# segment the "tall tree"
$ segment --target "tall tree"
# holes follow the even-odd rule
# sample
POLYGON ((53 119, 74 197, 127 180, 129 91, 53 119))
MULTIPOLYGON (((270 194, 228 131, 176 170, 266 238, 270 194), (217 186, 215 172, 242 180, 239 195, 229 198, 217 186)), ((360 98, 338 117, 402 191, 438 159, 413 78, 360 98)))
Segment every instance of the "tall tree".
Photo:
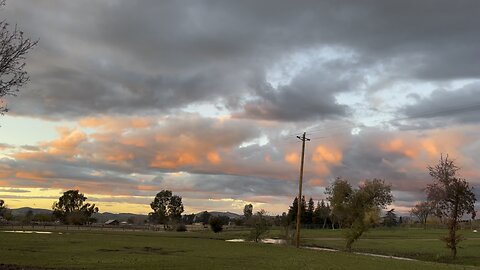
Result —
POLYGON ((411 208, 410 214, 418 219, 425 229, 426 229, 427 221, 428 217, 433 211, 433 206, 431 202, 427 201, 416 204, 412 209, 411 208))
POLYGON ((288 214, 288 218, 290 222, 295 221, 296 219, 297 214, 298 210, 298 199, 296 196, 293 201, 291 206, 289 207, 288 214))
MULTIPOLYGON (((298 209, 298 200, 299 199, 295 198, 294 199, 291 206, 290 207, 288 213, 289 220, 294 222, 295 223, 297 215, 298 209)), ((301 205, 301 214, 300 212, 301 222, 304 223, 305 222, 305 218, 306 206, 305 198, 306 197, 302 196, 301 205)))
POLYGON ((442 154, 438 163, 434 166, 428 166, 429 174, 433 179, 433 183, 427 186, 426 191, 428 200, 434 205, 435 210, 434 212, 437 216, 447 218, 449 233, 443 240, 451 251, 452 257, 456 259, 458 243, 462 240, 462 236, 457 233, 461 219, 465 215, 470 214, 473 220, 476 213, 474 207, 476 199, 473 189, 465 179, 457 177, 457 173, 459 170, 454 161, 448 158, 448 154, 444 158, 442 154))
POLYGON ((253 214, 253 205, 251 204, 246 204, 243 211, 245 219, 247 220, 251 218, 253 214))
POLYGON ((64 223, 68 224, 81 225, 85 224, 90 221, 91 215, 98 212, 100 210, 94 204, 86 203, 84 202, 88 199, 84 195, 77 190, 68 190, 59 198, 58 202, 55 202, 52 207, 53 211, 53 215, 64 223))
POLYGON ((346 234, 346 249, 351 250, 352 244, 359 239, 364 232, 369 229, 372 224, 378 220, 377 217, 380 209, 385 207, 392 202, 393 199, 390 186, 385 184, 383 180, 375 179, 371 180, 366 180, 359 188, 354 190, 347 181, 337 178, 327 190, 326 192, 331 203, 332 211, 342 214, 344 223, 350 227, 346 234))
POLYGON ((389 227, 397 226, 398 224, 397 216, 394 211, 395 209, 392 208, 391 210, 387 211, 384 217, 383 218, 383 225, 389 227))
POLYGON ((313 199, 312 200, 311 196, 308 202, 306 211, 305 216, 305 224, 313 224, 313 218, 314 214, 315 206, 313 199))
MULTIPOLYGON (((21 87, 22 87, 28 82, 29 78, 27 73, 25 70, 25 56, 38 42, 25 37, 23 32, 16 27, 18 26, 10 26, 5 20, 0 22, 0 115, 8 111, 4 98, 7 96, 15 96, 21 87)), ((1 0, 0 3, 0 7, 5 5, 5 0, 1 0)))
POLYGON ((7 206, 4 201, 0 199, 0 217, 5 218, 3 219, 9 220, 13 218, 11 211, 7 206))
POLYGON ((4 217, 4 212, 6 212, 6 208, 7 210, 4 200, 0 199, 0 217, 4 217))
POLYGON ((153 202, 150 205, 153 211, 154 212, 149 213, 149 217, 150 221, 160 224, 163 224, 165 229, 166 229, 169 221, 179 221, 184 210, 181 196, 173 195, 171 190, 163 190, 156 194, 153 202))
POLYGON ((354 192, 352 187, 347 181, 337 177, 331 185, 327 187, 325 192, 328 196, 328 200, 330 201, 331 209, 331 213, 332 219, 342 227, 342 225, 346 220, 348 216, 347 202, 350 198, 350 197, 354 192))
POLYGON ((328 222, 330 222, 329 218, 330 214, 330 210, 329 206, 325 204, 324 200, 322 200, 318 202, 317 201, 317 205, 314 211, 313 219, 313 223, 315 224, 322 225, 322 229, 326 227, 328 222))

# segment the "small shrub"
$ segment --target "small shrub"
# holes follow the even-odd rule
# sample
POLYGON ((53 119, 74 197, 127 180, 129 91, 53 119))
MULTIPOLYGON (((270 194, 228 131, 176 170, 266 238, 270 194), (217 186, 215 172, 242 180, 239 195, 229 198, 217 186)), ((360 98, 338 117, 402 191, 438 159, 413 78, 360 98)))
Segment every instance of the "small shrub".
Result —
POLYGON ((179 232, 183 232, 187 231, 186 225, 182 223, 178 224, 176 227, 176 231, 179 232))
POLYGON ((209 226, 210 224, 211 229, 214 233, 218 233, 222 231, 223 231, 223 220, 221 218, 217 217, 211 217, 209 221, 209 226))

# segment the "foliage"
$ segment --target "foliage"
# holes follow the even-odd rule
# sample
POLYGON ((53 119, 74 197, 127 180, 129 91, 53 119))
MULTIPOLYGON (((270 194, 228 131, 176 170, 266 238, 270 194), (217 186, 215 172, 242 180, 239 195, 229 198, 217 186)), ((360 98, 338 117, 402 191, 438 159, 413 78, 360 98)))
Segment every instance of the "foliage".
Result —
POLYGON ((306 224, 313 224, 313 217, 314 215, 315 205, 313 200, 310 196, 309 202, 308 200, 307 208, 305 213, 304 222, 306 224))
POLYGON ((4 217, 5 212, 6 214, 7 208, 5 204, 4 200, 1 200, 0 198, 0 217, 4 217))
POLYGON ((176 230, 178 232, 183 232, 187 231, 187 228, 185 224, 184 223, 181 223, 177 224, 175 231, 176 230))
POLYGON ((340 178, 336 178, 333 184, 326 188, 326 193, 330 202, 331 210, 331 216, 334 221, 339 224, 340 229, 343 223, 347 221, 349 208, 348 208, 347 203, 354 191, 348 181, 344 180, 340 178))
POLYGON ((324 200, 320 201, 322 202, 318 202, 313 214, 312 223, 322 225, 322 228, 326 228, 327 224, 331 224, 330 215, 331 211, 329 206, 325 204, 324 200))
POLYGON ((195 221, 196 222, 200 222, 204 225, 207 225, 208 224, 211 217, 211 214, 209 212, 205 211, 201 213, 195 221))
POLYGON ((411 209, 410 214, 418 219, 420 222, 424 227, 425 230, 426 228, 427 220, 429 215, 431 214, 433 210, 433 206, 431 202, 427 201, 423 202, 421 202, 417 204, 411 209))
POLYGON ((392 210, 387 211, 385 216, 383 218, 383 225, 387 227, 393 227, 398 225, 397 215, 395 214, 394 209, 390 209, 392 210))
POLYGON ((434 166, 428 166, 429 174, 433 178, 434 182, 428 185, 426 191, 428 199, 434 207, 434 212, 436 216, 446 218, 448 223, 449 234, 442 239, 450 250, 453 258, 456 258, 458 243, 462 240, 462 236, 456 233, 459 228, 459 223, 464 215, 471 214, 473 220, 476 213, 474 207, 476 200, 475 195, 473 192, 473 187, 470 187, 468 182, 464 179, 456 177, 458 168, 453 160, 449 159, 447 154, 445 158, 441 155, 439 162, 434 166))
POLYGON ((251 228, 250 233, 250 237, 253 241, 258 242, 262 239, 262 238, 269 230, 271 226, 271 225, 267 218, 266 217, 266 211, 262 209, 254 215, 252 217, 249 221, 249 224, 251 228))
POLYGON ((159 224, 163 224, 166 229, 169 222, 176 222, 180 221, 181 217, 181 213, 183 213, 184 209, 181 196, 173 195, 171 190, 163 190, 156 194, 153 202, 150 205, 153 211, 154 212, 149 213, 149 221, 159 224))
MULTIPOLYGON (((4 101, 5 96, 15 96, 21 87, 27 83, 29 79, 27 72, 25 70, 25 56, 38 42, 25 37, 23 32, 18 29, 16 25, 12 27, 5 21, 1 21, 0 24, 0 115, 8 111, 4 101)), ((0 1, 0 6, 5 5, 5 1, 0 1)))
POLYGON ((77 190, 68 190, 59 198, 58 202, 55 202, 52 207, 53 211, 53 216, 61 221, 66 224, 81 225, 88 223, 92 214, 97 213, 99 209, 94 204, 86 203, 84 202, 88 199, 84 195, 77 190))
POLYGON ((347 181, 337 178, 331 186, 327 188, 326 192, 332 208, 332 212, 336 213, 337 218, 350 227, 346 232, 346 249, 351 250, 352 244, 360 238, 362 234, 370 228, 377 220, 379 209, 384 207, 392 202, 391 187, 385 184, 383 180, 375 179, 371 180, 367 180, 355 190, 351 186, 347 181))
POLYGON ((224 220, 220 217, 218 217, 212 216, 209 221, 209 224, 211 229, 214 233, 218 233, 222 231, 223 231, 224 220))
POLYGON ((245 219, 247 220, 251 218, 253 214, 253 206, 252 204, 248 204, 244 206, 244 210, 243 211, 245 219))
MULTIPOLYGON (((296 222, 296 220, 298 209, 298 200, 299 199, 295 198, 292 203, 292 204, 289 209, 288 214, 289 220, 294 223, 296 222)), ((302 196, 301 204, 301 208, 300 219, 303 224, 306 219, 305 217, 306 211, 306 207, 305 198, 306 197, 302 196)))
POLYGON ((195 219, 195 214, 190 214, 188 215, 183 215, 181 221, 182 219, 182 223, 189 225, 194 223, 195 219))

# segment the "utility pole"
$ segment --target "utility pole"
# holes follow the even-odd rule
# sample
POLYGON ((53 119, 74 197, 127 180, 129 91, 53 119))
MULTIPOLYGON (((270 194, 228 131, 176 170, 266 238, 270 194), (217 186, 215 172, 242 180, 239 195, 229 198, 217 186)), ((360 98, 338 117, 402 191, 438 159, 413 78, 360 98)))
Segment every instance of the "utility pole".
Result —
POLYGON ((297 202, 298 206, 297 210, 296 229, 296 239, 295 244, 296 242, 296 247, 299 248, 300 246, 300 225, 301 221, 302 195, 302 187, 303 177, 304 163, 305 143, 306 141, 310 141, 310 139, 306 138, 306 132, 304 132, 302 137, 298 136, 296 137, 302 141, 302 150, 301 165, 300 170, 299 185, 299 189, 297 202))

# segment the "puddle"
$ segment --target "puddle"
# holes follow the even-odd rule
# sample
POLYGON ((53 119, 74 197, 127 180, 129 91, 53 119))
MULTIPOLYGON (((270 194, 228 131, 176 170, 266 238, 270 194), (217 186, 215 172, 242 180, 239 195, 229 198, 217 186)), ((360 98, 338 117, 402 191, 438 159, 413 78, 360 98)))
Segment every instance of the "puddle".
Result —
MULTIPOLYGON (((31 234, 53 234, 53 232, 45 231, 25 231, 21 230, 19 231, 13 230, 15 231, 3 231, 1 232, 14 233, 31 234)), ((58 234, 62 234, 60 231, 58 234)))
POLYGON ((245 242, 245 239, 230 239, 228 240, 224 240, 227 242, 245 242))
MULTIPOLYGON (((409 258, 392 256, 386 255, 367 253, 359 252, 353 252, 353 254, 363 255, 368 256, 392 259, 410 261, 417 261, 417 260, 409 258)), ((269 244, 286 244, 286 240, 282 239, 276 239, 266 238, 261 241, 262 243, 269 244)), ((302 248, 320 251, 335 252, 339 252, 339 250, 330 248, 312 247, 307 247, 303 247, 302 248)), ((244 239, 230 239, 224 241, 228 242, 248 242, 244 239)))
MULTIPOLYGON (((369 256, 376 257, 394 259, 398 260, 413 261, 417 261, 417 260, 409 258, 392 256, 386 255, 377 254, 358 252, 353 252, 353 254, 369 256)), ((312 247, 305 247, 303 248, 314 250, 322 251, 335 252, 339 252, 339 250, 335 249, 328 248, 312 247)))
MULTIPOLYGON (((266 238, 261 240, 261 243, 268 244, 286 244, 286 240, 282 239, 278 239, 266 238)), ((248 242, 244 239, 230 239, 228 240, 224 240, 227 242, 248 242)))
POLYGON ((265 238, 267 239, 262 239, 261 242, 267 244, 285 244, 287 243, 286 240, 282 239, 277 239, 265 238))
POLYGON ((313 250, 324 251, 334 252, 338 252, 339 250, 327 248, 313 247, 304 247, 304 248, 313 250))
POLYGON ((409 258, 401 257, 391 256, 387 255, 375 254, 370 253, 354 252, 354 254, 370 256, 384 258, 394 259, 398 260, 413 261, 417 261, 417 260, 409 258))

